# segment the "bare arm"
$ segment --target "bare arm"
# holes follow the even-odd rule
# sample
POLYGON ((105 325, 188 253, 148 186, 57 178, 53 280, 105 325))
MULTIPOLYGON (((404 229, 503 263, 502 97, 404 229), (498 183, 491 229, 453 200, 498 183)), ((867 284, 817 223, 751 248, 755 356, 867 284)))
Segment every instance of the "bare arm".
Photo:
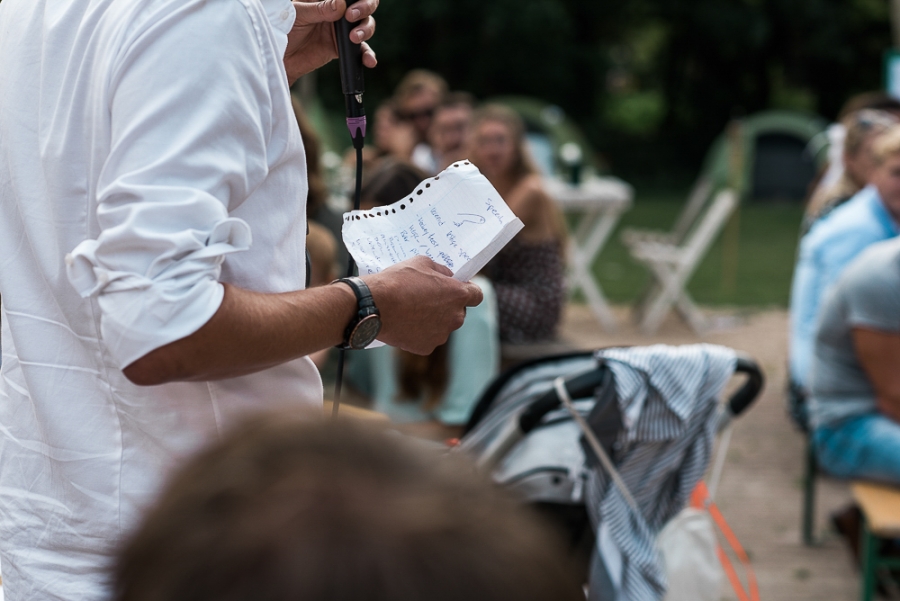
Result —
POLYGON ((875 390, 878 410, 895 421, 900 422, 900 334, 885 332, 863 328, 852 328, 855 352, 859 361, 875 390))
MULTIPOLYGON (((312 289, 280 294, 263 294, 226 285, 225 296, 219 309, 205 325, 189 336, 153 350, 122 370, 128 379, 139 385, 153 385, 176 381, 190 381, 228 378, 255 372, 340 343, 343 339, 344 330, 356 312, 356 298, 351 289, 342 283, 312 289)), ((396 265, 379 274, 365 278, 381 314, 383 326, 379 339, 389 344, 420 354, 426 354, 446 341, 451 331, 462 325, 466 306, 478 305, 483 297, 477 285, 455 281, 447 269, 422 256, 396 265)))
POLYGON ((506 200, 513 213, 523 222, 524 228, 520 235, 524 239, 538 242, 550 239, 560 238, 564 229, 557 209, 552 199, 548 196, 541 183, 539 175, 529 175, 517 186, 510 192, 506 200))

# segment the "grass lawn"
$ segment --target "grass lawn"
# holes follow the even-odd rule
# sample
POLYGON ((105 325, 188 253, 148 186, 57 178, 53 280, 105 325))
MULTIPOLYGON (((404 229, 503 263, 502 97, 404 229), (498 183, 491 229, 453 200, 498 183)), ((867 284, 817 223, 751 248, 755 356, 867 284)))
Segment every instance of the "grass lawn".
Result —
MULTIPOLYGON (((726 225, 691 278, 688 288, 696 303, 712 305, 769 306, 787 306, 802 208, 792 205, 757 203, 748 203, 739 207, 735 217, 737 222, 726 225)), ((631 259, 618 237, 623 227, 634 227, 670 230, 683 204, 686 195, 676 197, 638 193, 632 209, 624 216, 593 267, 606 296, 614 303, 631 303, 639 296, 650 279, 645 267, 631 259)))

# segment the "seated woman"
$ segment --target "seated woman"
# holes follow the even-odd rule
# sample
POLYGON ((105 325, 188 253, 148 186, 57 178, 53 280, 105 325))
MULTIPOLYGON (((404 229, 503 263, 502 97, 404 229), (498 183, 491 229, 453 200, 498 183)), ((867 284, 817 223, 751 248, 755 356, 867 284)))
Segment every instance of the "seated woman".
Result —
POLYGON ((801 229, 801 236, 810 230, 814 223, 848 200, 869 183, 875 166, 875 161, 872 148, 875 140, 897 122, 897 117, 890 112, 870 109, 863 109, 852 113, 840 121, 845 133, 842 156, 843 171, 841 176, 833 185, 817 189, 805 210, 804 219, 801 229))
POLYGON ((525 227, 488 265, 487 272, 495 288, 498 303, 501 341, 512 343, 528 343, 554 339, 560 319, 565 296, 563 249, 566 229, 560 212, 542 187, 539 174, 528 156, 525 144, 523 123, 516 113, 502 106, 486 106, 478 111, 473 118, 472 137, 469 158, 489 180, 525 227))
MULTIPOLYGON (((351 353, 348 375, 352 384, 372 400, 372 408, 387 415, 409 433, 438 440, 459 435, 482 391, 499 371, 499 343, 496 302, 492 286, 486 278, 477 276, 471 281, 480 286, 484 294, 484 300, 479 306, 468 308, 464 325, 452 333, 447 343, 439 347, 429 356, 421 356, 387 346, 351 353)), ((426 175, 413 165, 385 157, 363 183, 360 206, 365 210, 389 204, 411 193, 426 175)))
POLYGON ((813 437, 818 461, 827 472, 838 477, 867 479, 900 485, 900 239, 893 239, 870 246, 848 266, 825 301, 818 326, 811 375, 810 417, 814 431, 813 437))

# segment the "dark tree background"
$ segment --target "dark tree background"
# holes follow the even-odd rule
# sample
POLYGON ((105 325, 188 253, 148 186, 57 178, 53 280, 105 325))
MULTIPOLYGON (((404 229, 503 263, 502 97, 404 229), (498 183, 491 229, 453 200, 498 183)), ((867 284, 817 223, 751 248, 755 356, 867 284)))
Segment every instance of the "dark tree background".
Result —
MULTIPOLYGON (((581 127, 616 172, 633 177, 646 177, 673 172, 694 173, 710 143, 731 117, 771 108, 806 110, 832 119, 850 94, 882 87, 882 56, 891 43, 887 0, 628 0, 624 2, 573 0, 420 0, 416 2, 385 0, 377 12, 378 31, 375 42, 380 66, 366 77, 370 105, 387 96, 408 68, 425 67, 445 75, 452 89, 465 89, 482 98, 503 94, 524 94, 560 105, 581 127)), ((319 90, 328 106, 341 106, 337 91, 324 84, 337 74, 322 73, 319 90)))

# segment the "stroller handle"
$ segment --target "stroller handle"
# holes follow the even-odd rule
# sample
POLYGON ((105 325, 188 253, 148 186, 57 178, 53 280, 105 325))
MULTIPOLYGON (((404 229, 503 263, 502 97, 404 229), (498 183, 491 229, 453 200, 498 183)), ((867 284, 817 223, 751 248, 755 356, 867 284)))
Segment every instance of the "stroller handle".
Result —
MULTIPOLYGON (((538 425, 545 415, 559 407, 561 402, 555 390, 552 388, 540 397, 523 411, 519 419, 519 427, 522 433, 528 433, 538 425)), ((596 388, 600 386, 606 374, 606 368, 602 363, 599 367, 588 372, 566 379, 565 386, 571 398, 576 399, 593 395, 596 388)))
POLYGON ((742 373, 746 375, 747 379, 743 385, 729 398, 728 407, 732 416, 738 416, 748 408, 758 397, 764 385, 764 376, 762 371, 756 361, 745 355, 738 354, 735 373, 742 373))
MULTIPOLYGON (((729 399, 727 404, 730 414, 735 417, 741 414, 755 401, 762 389, 764 382, 763 373, 756 361, 745 355, 738 354, 734 373, 744 373, 748 379, 729 399)), ((539 424, 545 415, 561 405, 555 390, 551 389, 536 400, 523 411, 518 421, 521 434, 527 434, 539 424)), ((606 373, 606 366, 600 365, 597 369, 566 379, 565 385, 570 397, 574 399, 592 396, 597 387, 601 385, 606 373)))

